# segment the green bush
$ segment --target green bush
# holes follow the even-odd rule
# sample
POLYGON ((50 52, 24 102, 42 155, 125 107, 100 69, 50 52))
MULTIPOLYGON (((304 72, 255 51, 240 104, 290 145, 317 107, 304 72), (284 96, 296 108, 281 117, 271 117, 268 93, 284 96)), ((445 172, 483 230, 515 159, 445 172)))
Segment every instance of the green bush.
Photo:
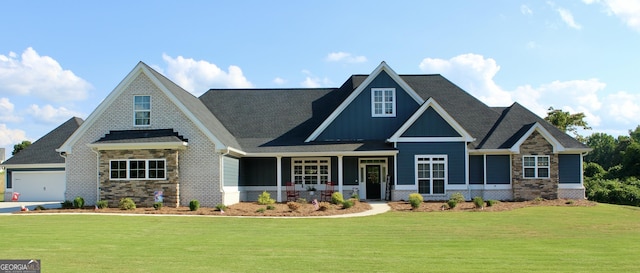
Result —
POLYGON ((196 211, 200 208, 200 204, 198 200, 194 199, 190 201, 189 205, 190 211, 196 211))
POLYGON ((360 199, 358 194, 354 192, 354 193, 351 194, 350 198, 353 199, 359 200, 360 199))
POLYGON ((300 203, 294 202, 287 202, 287 205, 291 211, 297 211, 300 207, 301 206, 300 203))
POLYGON ((344 202, 344 198, 342 194, 343 193, 338 192, 334 192, 331 196, 331 203, 334 204, 340 204, 344 202))
POLYGON ((73 207, 76 208, 83 208, 84 206, 84 199, 82 197, 78 196, 73 200, 73 207))
POLYGON ((260 208, 255 211, 259 213, 263 213, 267 210, 264 208, 260 208))
POLYGON ((65 200, 65 201, 61 203, 61 207, 64 209, 70 209, 74 208, 74 206, 73 202, 69 200, 65 200))
POLYGON ((350 199, 349 200, 345 200, 342 204, 343 208, 346 209, 353 207, 354 203, 354 201, 350 199))
POLYGON ((119 208, 123 210, 134 210, 136 207, 136 205, 134 201, 130 198, 121 198, 119 202, 119 208))
POLYGON ((275 203, 275 200, 271 198, 269 193, 265 191, 262 191, 264 192, 259 195, 257 203, 261 205, 266 205, 275 203))
POLYGON ((478 196, 477 196, 473 198, 473 202, 475 206, 475 208, 480 208, 480 209, 484 207, 484 201, 482 197, 478 196))
POLYGON ((451 195, 449 200, 453 200, 457 203, 461 203, 465 202, 465 198, 463 194, 458 192, 456 193, 454 193, 451 195))
POLYGON ((456 207, 457 206, 457 202, 455 200, 451 199, 447 201, 447 204, 450 209, 452 209, 456 207))
POLYGON ((217 204, 215 207, 216 210, 218 211, 222 211, 228 208, 227 207, 227 206, 223 204, 217 204))
POLYGON ((497 204, 498 203, 500 202, 496 200, 486 200, 486 203, 487 207, 492 207, 492 206, 497 204))
POLYGON ((268 210, 274 210, 277 208, 275 206, 271 205, 267 205, 266 208, 268 210))
POLYGON ((162 208, 163 204, 162 202, 156 202, 153 204, 153 208, 156 210, 160 210, 162 208))
POLYGON ((410 194, 409 195, 409 202, 413 210, 419 208, 423 201, 423 198, 421 194, 419 193, 412 193, 410 194))
POLYGON ((100 209, 103 209, 108 207, 108 201, 106 200, 101 200, 96 202, 96 206, 100 209))

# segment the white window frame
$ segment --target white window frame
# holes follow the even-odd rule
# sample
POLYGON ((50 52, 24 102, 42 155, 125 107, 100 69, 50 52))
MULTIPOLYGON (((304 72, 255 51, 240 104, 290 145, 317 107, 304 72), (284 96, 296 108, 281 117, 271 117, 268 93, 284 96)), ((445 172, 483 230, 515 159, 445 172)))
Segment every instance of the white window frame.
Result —
POLYGON ((549 155, 524 155, 522 158, 522 174, 523 178, 528 179, 550 179, 551 164, 549 155), (527 162, 526 158, 534 158, 533 166, 526 166, 527 162), (526 169, 533 169, 534 173, 534 176, 526 176, 526 169), (539 172, 542 168, 547 170, 547 176, 540 176, 539 172), (544 157, 546 160, 539 160, 544 157), (546 161, 546 165, 544 165, 545 161, 546 161))
POLYGON ((372 117, 396 117, 396 88, 371 88, 371 111, 372 117), (376 113, 376 106, 378 106, 381 111, 380 113, 376 113), (377 93, 382 100, 376 101, 377 93), (391 99, 391 102, 387 101, 387 97, 391 99), (390 95, 389 97, 386 95, 390 95))
POLYGON ((320 157, 318 158, 291 158, 291 177, 292 181, 296 184, 307 185, 316 185, 326 184, 326 182, 331 181, 331 157, 320 157), (306 177, 315 177, 315 179, 311 179, 317 181, 317 183, 313 183, 313 181, 309 181, 306 177), (314 166, 316 173, 309 173, 314 171, 314 166), (297 166, 300 169, 296 169, 297 166))
MULTIPOLYGON (((133 125, 137 127, 146 127, 151 126, 151 111, 152 99, 150 95, 134 95, 133 102, 133 125), (137 107, 136 98, 140 98, 138 97, 147 97, 149 98, 149 102, 148 109, 137 109, 137 107), (139 113, 144 113, 146 112, 148 113, 148 122, 147 124, 141 123, 143 124, 138 124, 138 120, 137 115, 139 113)), ((147 119, 139 119, 143 121, 147 119)))
POLYGON ((113 159, 109 161, 109 180, 167 180, 166 159, 113 159), (144 177, 140 178, 131 178, 131 162, 133 161, 140 162, 144 162, 144 177), (113 178, 112 173, 112 162, 126 162, 126 167, 124 170, 126 174, 124 178, 120 177, 116 178, 113 178), (160 169, 163 173, 163 177, 149 178, 150 171, 154 171, 159 171, 160 169), (157 168, 150 170, 149 165, 152 161, 158 162, 162 162, 163 168, 157 168))
POLYGON ((448 155, 415 155, 415 184, 419 193, 425 195, 446 195, 446 191, 448 182, 448 155), (420 175, 419 166, 420 164, 428 165, 429 169, 429 178, 421 178, 420 175), (443 164, 443 177, 434 178, 434 168, 432 167, 436 164, 443 164), (443 180, 443 189, 442 193, 434 193, 434 180, 443 180), (428 180, 429 184, 429 193, 424 193, 420 192, 420 180, 428 180))

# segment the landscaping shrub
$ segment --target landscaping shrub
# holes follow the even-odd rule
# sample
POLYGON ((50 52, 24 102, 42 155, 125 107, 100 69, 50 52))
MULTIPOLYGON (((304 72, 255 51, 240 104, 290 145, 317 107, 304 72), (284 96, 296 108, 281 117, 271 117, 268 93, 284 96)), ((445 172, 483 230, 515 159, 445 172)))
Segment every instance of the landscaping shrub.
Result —
POLYGON ((458 192, 456 193, 455 193, 450 196, 450 200, 454 200, 457 203, 461 203, 465 202, 465 198, 463 194, 458 192))
POLYGON ((153 208, 156 210, 160 210, 162 208, 163 204, 162 202, 156 202, 153 204, 153 208))
POLYGON ((358 194, 354 192, 354 193, 351 194, 350 198, 353 199, 359 200, 360 199, 358 194))
POLYGON ((331 196, 331 203, 334 204, 340 204, 344 202, 344 198, 342 194, 343 193, 338 192, 334 192, 331 196))
POLYGON ((194 199, 190 201, 189 205, 190 211, 196 211, 200 208, 200 204, 198 200, 194 199))
POLYGON ((267 205, 266 208, 268 210, 274 210, 277 208, 275 206, 271 205, 267 205))
POLYGON ((260 208, 255 211, 259 213, 264 213, 266 209, 264 208, 260 208))
POLYGON ((318 210, 321 211, 325 211, 329 210, 331 206, 330 207, 330 203, 326 202, 320 202, 318 205, 318 210))
POLYGON ((73 202, 69 200, 65 200, 65 201, 61 203, 61 207, 64 209, 72 209, 74 207, 73 202))
POLYGON ((350 199, 349 200, 345 200, 342 204, 343 208, 346 209, 353 207, 354 203, 354 201, 350 199))
POLYGON ((227 206, 223 204, 217 204, 215 207, 216 210, 218 211, 222 211, 228 208, 227 207, 227 206))
POLYGON ((473 198, 473 202, 475 206, 475 208, 480 208, 480 209, 484 207, 484 201, 482 197, 478 196, 477 196, 473 198))
POLYGON ((269 193, 265 191, 262 191, 264 192, 259 195, 257 203, 261 205, 266 205, 275 203, 275 200, 271 198, 269 193))
POLYGON ((106 200, 101 200, 96 202, 96 206, 100 209, 103 209, 108 207, 108 201, 106 200))
POLYGON ((452 209, 456 207, 457 205, 457 201, 456 201, 452 199, 451 199, 447 201, 447 204, 450 209, 452 209))
POLYGON ((496 204, 500 202, 497 200, 486 200, 486 203, 487 207, 491 207, 496 204))
POLYGON ((83 208, 84 206, 84 199, 82 197, 78 196, 73 200, 73 207, 76 208, 83 208))
POLYGON ((640 182, 635 176, 623 179, 601 179, 589 178, 585 179, 585 186, 587 199, 598 202, 625 205, 640 206, 640 182))
POLYGON ((300 204, 296 202, 287 202, 287 205, 291 211, 296 211, 300 208, 300 204))
POLYGON ((423 198, 421 194, 419 193, 411 193, 409 196, 409 202, 413 210, 414 209, 418 209, 422 203, 423 202, 423 198))
POLYGON ((136 205, 134 201, 130 198, 121 198, 119 202, 119 208, 123 210, 134 210, 136 207, 136 205))

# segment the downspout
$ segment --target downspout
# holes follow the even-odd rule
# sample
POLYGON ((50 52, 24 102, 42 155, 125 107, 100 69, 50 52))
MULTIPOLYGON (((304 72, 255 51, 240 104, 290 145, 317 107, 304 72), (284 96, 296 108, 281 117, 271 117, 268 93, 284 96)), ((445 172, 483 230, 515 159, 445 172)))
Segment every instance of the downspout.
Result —
POLYGON ((96 153, 96 204, 100 199, 100 173, 100 155, 98 150, 93 148, 90 149, 95 153, 96 153))

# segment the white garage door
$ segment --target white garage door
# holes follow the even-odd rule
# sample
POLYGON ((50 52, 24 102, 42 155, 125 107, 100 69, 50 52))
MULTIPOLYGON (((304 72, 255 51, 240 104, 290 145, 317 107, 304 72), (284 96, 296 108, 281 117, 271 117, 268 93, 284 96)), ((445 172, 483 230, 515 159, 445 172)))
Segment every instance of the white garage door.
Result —
POLYGON ((65 171, 50 171, 28 172, 14 172, 12 174, 12 187, 14 192, 20 193, 19 201, 64 201, 65 185, 65 171))

